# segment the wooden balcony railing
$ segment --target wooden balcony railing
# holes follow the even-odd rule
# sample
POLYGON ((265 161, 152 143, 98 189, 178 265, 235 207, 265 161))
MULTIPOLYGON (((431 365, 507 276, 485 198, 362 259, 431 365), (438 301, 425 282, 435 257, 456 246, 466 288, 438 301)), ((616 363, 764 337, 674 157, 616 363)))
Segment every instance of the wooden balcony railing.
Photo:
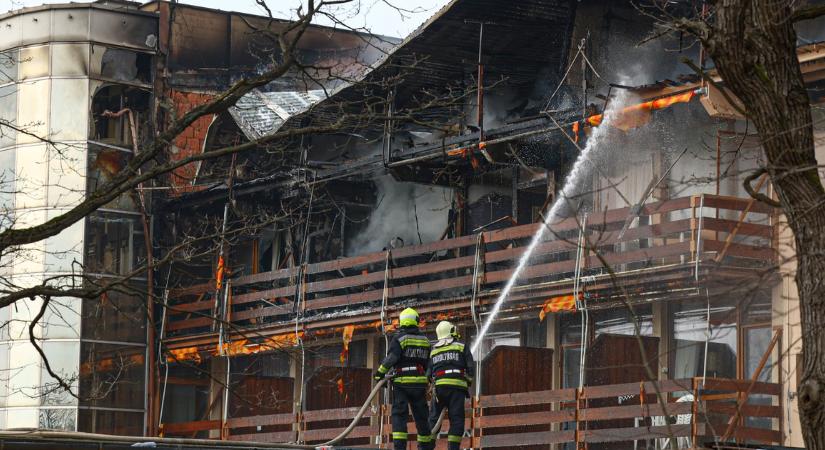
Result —
MULTIPOLYGON (((463 439, 462 448, 512 448, 516 447, 549 448, 550 444, 578 443, 615 445, 619 448, 627 448, 634 443, 658 444, 657 448, 667 448, 672 439, 679 448, 690 448, 691 444, 710 441, 723 435, 736 410, 740 410, 730 438, 742 442, 772 444, 782 442, 781 425, 782 421, 781 388, 779 384, 726 379, 698 378, 584 387, 580 389, 566 389, 483 396, 466 404, 467 417, 466 424, 472 435, 463 439)), ((229 419, 224 425, 219 421, 204 421, 163 425, 165 436, 191 437, 199 432, 201 437, 208 437, 207 431, 218 437, 222 426, 224 439, 266 442, 295 442, 320 443, 337 435, 343 428, 339 421, 353 419, 358 408, 340 408, 327 410, 308 411, 301 414, 280 414, 229 419), (234 434, 232 430, 251 426, 284 427, 288 431, 234 434)), ((389 407, 377 404, 348 438, 346 444, 390 443, 389 407)), ((414 424, 409 422, 411 449, 415 445, 414 424)), ((438 440, 438 449, 446 448, 446 438, 438 440)), ((446 420, 441 430, 447 431, 446 420)))
MULTIPOLYGON (((185 335, 214 331, 216 315, 240 328, 253 328, 294 318, 299 308, 305 320, 312 321, 328 312, 353 312, 380 306, 386 294, 387 305, 406 300, 434 301, 465 296, 471 291, 476 250, 483 250, 483 290, 499 288, 511 275, 514 267, 540 224, 529 224, 481 233, 481 246, 477 234, 395 249, 390 254, 379 252, 240 277, 230 280, 225 305, 216 309, 213 283, 171 290, 165 336, 185 335), (300 293, 304 301, 295 305, 300 293)), ((660 266, 714 261, 729 266, 749 266, 770 264, 776 258, 772 243, 771 207, 745 199, 704 194, 646 204, 624 234, 620 233, 631 212, 629 207, 589 215, 586 221, 585 237, 591 250, 585 261, 585 273, 599 273, 607 263, 615 272, 660 266), (603 259, 594 258, 597 251, 603 259)), ((576 247, 580 226, 576 219, 568 219, 553 225, 547 240, 537 247, 529 265, 522 274, 522 285, 571 279, 576 265, 576 247)))

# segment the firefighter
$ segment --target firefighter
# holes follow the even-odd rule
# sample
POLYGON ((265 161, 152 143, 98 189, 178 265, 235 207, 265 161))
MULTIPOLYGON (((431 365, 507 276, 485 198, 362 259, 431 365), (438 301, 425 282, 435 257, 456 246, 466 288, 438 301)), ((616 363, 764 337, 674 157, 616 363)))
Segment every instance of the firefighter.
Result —
POLYGON ((408 308, 401 312, 399 319, 399 330, 390 343, 388 354, 374 375, 376 381, 383 379, 391 369, 395 369, 392 381, 393 392, 392 399, 392 437, 395 450, 405 450, 407 445, 407 421, 410 408, 416 425, 418 446, 418 450, 430 450, 434 448, 427 416, 428 411, 426 396, 427 381, 426 370, 430 353, 430 342, 418 329, 419 315, 414 309, 408 308))
POLYGON ((460 341, 456 326, 447 321, 441 321, 436 328, 437 340, 432 349, 428 369, 428 374, 435 383, 435 395, 432 402, 429 421, 430 429, 434 428, 443 409, 447 409, 449 419, 448 450, 458 450, 463 436, 465 419, 464 406, 465 398, 469 396, 469 391, 474 375, 474 361, 469 348, 460 341))

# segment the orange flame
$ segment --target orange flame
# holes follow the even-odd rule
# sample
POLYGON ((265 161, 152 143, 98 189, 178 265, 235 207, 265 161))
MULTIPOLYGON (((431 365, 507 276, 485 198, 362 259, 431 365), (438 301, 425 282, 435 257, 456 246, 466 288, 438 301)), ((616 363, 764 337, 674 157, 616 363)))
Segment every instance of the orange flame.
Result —
MULTIPOLYGON (((563 311, 572 312, 576 312, 576 299, 574 295, 565 295, 563 296, 551 297, 544 302, 539 313, 540 321, 543 321, 548 313, 555 313, 563 311)), ((580 292, 579 299, 583 299, 583 296, 580 292)))

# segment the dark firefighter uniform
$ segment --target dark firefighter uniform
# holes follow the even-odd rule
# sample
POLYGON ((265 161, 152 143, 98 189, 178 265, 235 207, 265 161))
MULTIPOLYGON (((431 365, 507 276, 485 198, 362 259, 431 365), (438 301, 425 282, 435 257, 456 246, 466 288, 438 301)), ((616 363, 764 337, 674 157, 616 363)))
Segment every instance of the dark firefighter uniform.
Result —
POLYGON ((429 421, 430 429, 434 428, 443 409, 447 409, 449 419, 448 450, 458 450, 464 431, 465 420, 464 407, 465 398, 469 396, 469 388, 474 375, 474 361, 469 348, 457 340, 456 327, 449 322, 443 321, 437 327, 438 340, 431 350, 428 371, 429 376, 434 380, 435 388, 435 396, 432 402, 429 421))
POLYGON ((410 409, 416 424, 418 446, 419 450, 429 450, 433 448, 427 412, 426 388, 428 384, 426 372, 430 351, 430 341, 418 330, 418 313, 410 307, 401 312, 399 323, 400 327, 398 333, 392 338, 387 356, 378 369, 374 377, 377 381, 383 378, 391 369, 395 369, 395 374, 392 380, 393 389, 392 402, 392 437, 395 450, 405 450, 407 443, 407 422, 410 409))

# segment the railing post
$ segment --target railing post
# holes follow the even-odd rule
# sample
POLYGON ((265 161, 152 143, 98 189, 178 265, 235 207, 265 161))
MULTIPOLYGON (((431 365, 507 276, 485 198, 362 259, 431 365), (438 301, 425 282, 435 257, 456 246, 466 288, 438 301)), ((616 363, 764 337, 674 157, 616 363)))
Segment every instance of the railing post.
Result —
POLYGON ((691 261, 696 257, 696 231, 697 227, 696 220, 696 202, 697 196, 690 196, 690 206, 691 210, 690 223, 690 249, 691 261))
POLYGON ((694 377, 692 380, 693 396, 692 410, 691 431, 691 444, 694 448, 696 446, 698 434, 698 412, 699 410, 698 405, 699 399, 698 378, 694 377))
POLYGON ((481 397, 477 396, 472 396, 473 412, 473 423, 472 434, 473 438, 470 439, 470 447, 476 449, 484 448, 481 443, 481 439, 484 435, 484 429, 481 423, 481 418, 483 414, 481 407, 481 397))
POLYGON ((575 411, 574 415, 575 421, 575 430, 574 435, 575 445, 576 449, 580 449, 581 445, 580 444, 582 440, 580 428, 580 415, 581 403, 583 388, 575 388, 575 411))

